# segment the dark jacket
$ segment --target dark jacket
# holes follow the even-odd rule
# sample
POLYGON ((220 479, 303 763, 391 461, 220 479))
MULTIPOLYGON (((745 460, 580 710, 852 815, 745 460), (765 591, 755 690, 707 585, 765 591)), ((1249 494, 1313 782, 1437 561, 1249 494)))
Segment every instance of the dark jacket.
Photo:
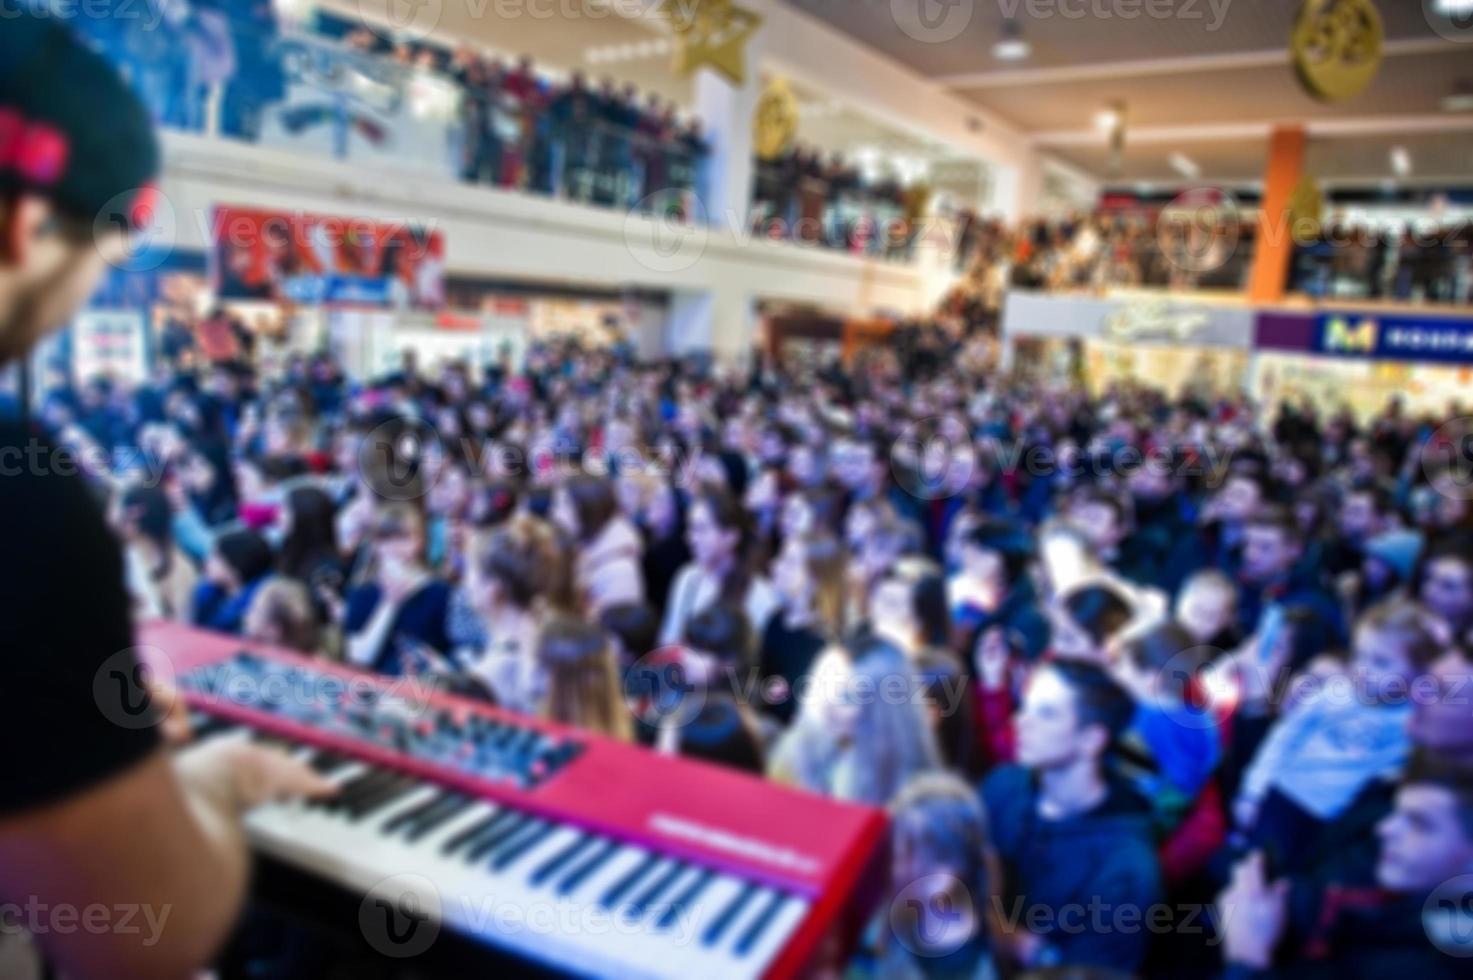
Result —
MULTIPOLYGON (((432 580, 406 599, 398 611, 383 643, 370 666, 376 672, 391 676, 404 675, 408 666, 403 660, 406 649, 416 644, 422 644, 443 655, 450 652, 452 645, 447 633, 447 627, 450 587, 445 581, 432 580)), ((351 634, 359 632, 368 624, 381 598, 381 589, 377 584, 369 583, 352 588, 346 597, 345 632, 351 634)))
POLYGON ((1121 780, 1112 780, 1108 798, 1093 811, 1062 820, 1045 820, 1038 815, 1038 783, 1031 770, 1008 765, 993 772, 983 783, 982 793, 995 846, 1004 867, 1005 886, 1000 893, 1003 920, 1010 923, 1016 916, 1019 927, 1043 926, 1038 931, 1058 955, 1058 961, 1074 966, 1096 966, 1132 972, 1141 967, 1151 936, 1144 924, 1163 892, 1149 806, 1121 780), (1111 928, 1116 921, 1137 923, 1141 928, 1111 928))

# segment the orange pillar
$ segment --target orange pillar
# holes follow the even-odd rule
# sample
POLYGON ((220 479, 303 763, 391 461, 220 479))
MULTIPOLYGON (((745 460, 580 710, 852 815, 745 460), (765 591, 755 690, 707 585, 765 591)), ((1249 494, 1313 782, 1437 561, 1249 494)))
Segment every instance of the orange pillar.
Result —
POLYGON ((1292 259, 1293 244, 1289 226, 1288 214, 1291 197, 1302 176, 1305 156, 1306 134, 1302 127, 1276 127, 1270 135, 1268 159, 1263 184, 1262 202, 1250 288, 1250 298, 1255 302, 1276 302, 1283 298, 1292 259))

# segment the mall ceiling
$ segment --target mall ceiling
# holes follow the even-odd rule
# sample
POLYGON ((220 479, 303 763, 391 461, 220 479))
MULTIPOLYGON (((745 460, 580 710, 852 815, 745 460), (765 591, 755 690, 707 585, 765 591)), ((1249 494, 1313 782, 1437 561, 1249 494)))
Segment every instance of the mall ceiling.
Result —
POLYGON ((915 0, 785 0, 942 84, 1027 135, 1043 149, 1099 178, 1111 178, 1109 152, 1093 118, 1109 102, 1121 99, 1128 107, 1128 144, 1117 181, 1181 181, 1182 175, 1168 160, 1173 153, 1184 154, 1207 180, 1250 179, 1261 175, 1267 131, 1275 123, 1302 122, 1310 128, 1312 170, 1323 179, 1350 182, 1391 178, 1390 147, 1405 145, 1414 163, 1411 180, 1436 180, 1473 173, 1473 111, 1447 112, 1442 103, 1458 90, 1473 93, 1473 28, 1450 40, 1437 32, 1422 0, 1378 0, 1386 29, 1385 62, 1369 89, 1351 101, 1327 105, 1308 97, 1296 80, 1288 58, 1288 36, 1299 4, 1291 0, 915 0), (1026 60, 999 60, 994 50, 1010 19, 1030 50, 1026 60), (1148 16, 1146 10, 1170 11, 1173 16, 1148 16), (930 17, 916 20, 918 7, 930 17))

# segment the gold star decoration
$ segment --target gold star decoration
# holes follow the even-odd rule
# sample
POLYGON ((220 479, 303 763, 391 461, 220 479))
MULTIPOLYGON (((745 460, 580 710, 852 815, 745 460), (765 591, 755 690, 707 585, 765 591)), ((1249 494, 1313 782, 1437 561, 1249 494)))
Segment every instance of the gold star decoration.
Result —
POLYGON ((1346 100, 1361 93, 1376 78, 1382 59, 1383 21, 1373 0, 1304 0, 1291 35, 1291 47, 1296 73, 1302 85, 1313 97, 1326 102, 1346 100))
POLYGON ((727 0, 694 0, 694 2, 666 4, 666 10, 676 37, 674 68, 682 77, 687 77, 701 67, 710 67, 739 87, 745 80, 745 44, 761 23, 760 16, 727 0))

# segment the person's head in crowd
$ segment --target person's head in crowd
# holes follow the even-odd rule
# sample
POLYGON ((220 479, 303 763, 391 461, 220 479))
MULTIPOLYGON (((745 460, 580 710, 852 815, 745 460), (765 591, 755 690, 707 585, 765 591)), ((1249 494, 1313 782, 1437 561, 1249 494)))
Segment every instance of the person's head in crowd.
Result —
POLYGON ((1416 596, 1423 605, 1446 624, 1452 635, 1451 639, 1465 641, 1467 631, 1473 627, 1473 536, 1435 542, 1424 559, 1416 577, 1416 596))
POLYGON ((1424 502, 1418 518, 1419 523, 1437 531, 1449 531, 1461 534, 1473 533, 1473 497, 1470 493, 1466 477, 1461 477, 1453 468, 1446 465, 1433 466, 1426 485, 1419 497, 1424 502))
POLYGON ((608 635, 618 664, 622 667, 627 667, 655 649, 658 641, 659 621, 655 612, 649 605, 642 603, 621 603, 608 606, 599 613, 599 624, 608 635))
POLYGON ((1174 621, 1188 632, 1197 644, 1213 646, 1226 651, 1236 645, 1236 635, 1238 592, 1231 579, 1224 573, 1215 569, 1208 569, 1195 573, 1187 579, 1177 597, 1174 608, 1174 621))
POLYGON ((854 664, 847 695, 853 711, 849 729, 847 762, 837 780, 836 793, 843 798, 874 805, 887 805, 914 776, 940 769, 942 759, 920 698, 921 679, 909 658, 892 644, 876 636, 861 640, 854 652, 854 664))
POLYGON ((778 519, 778 530, 783 539, 816 533, 838 533, 840 509, 841 502, 837 493, 827 488, 808 488, 789 492, 783 498, 778 519))
POLYGON ((827 474, 824 457, 816 448, 806 442, 799 442, 790 448, 786 458, 786 471, 793 484, 802 489, 811 489, 819 487, 823 484, 827 474))
POLYGON ((1018 764, 1043 773, 1078 769, 1099 774, 1104 759, 1130 724, 1137 706, 1129 693, 1101 667, 1091 663, 1055 661, 1039 665, 1028 685, 1015 720, 1018 764))
POLYGON ((1030 542, 1026 534, 1008 523, 984 519, 977 522, 962 537, 958 545, 959 572, 964 575, 995 590, 1000 602, 1025 574, 1030 551, 1030 542))
MULTIPOLYGON (((1473 769, 1467 761, 1421 751, 1415 755, 1401 781, 1392 812, 1376 826, 1380 850, 1375 872, 1378 885, 1395 893, 1411 895, 1420 899, 1463 876, 1473 875, 1473 769)), ((1465 886, 1458 898, 1466 900, 1469 889, 1465 886)))
POLYGON ((836 441, 830 456, 832 471, 838 482, 858 500, 870 500, 882 495, 888 468, 888 456, 871 440, 847 434, 836 441))
POLYGON ((278 576, 267 579, 253 595, 242 622, 243 635, 249 640, 306 653, 317 653, 321 645, 317 610, 306 588, 299 582, 278 576))
POLYGON ((1111 657, 1113 643, 1135 618, 1135 610, 1131 598, 1117 586, 1107 581, 1085 581, 1056 596, 1046 607, 1050 630, 1050 649, 1055 656, 1061 659, 1099 664, 1107 663, 1111 657))
POLYGON ((517 511, 519 501, 518 488, 512 481, 489 481, 473 483, 466 511, 466 521, 475 530, 487 530, 500 526, 513 517, 517 511))
POLYGON ((985 950, 985 919, 981 912, 994 885, 988 870, 993 860, 986 813, 975 789, 950 773, 927 773, 910 780, 891 803, 891 890, 896 902, 902 895, 917 900, 905 903, 905 914, 891 917, 892 928, 903 933, 883 951, 878 976, 910 975, 897 960, 944 958, 949 964, 956 963, 957 951, 970 950, 968 965, 985 950))
POLYGON ((587 474, 575 474, 562 481, 554 491, 549 516, 579 547, 592 543, 618 513, 618 505, 612 484, 607 479, 587 474))
POLYGON ((1403 529, 1395 529, 1378 533, 1364 540, 1362 548, 1363 555, 1360 572, 1363 593, 1366 602, 1378 601, 1407 586, 1415 573, 1423 547, 1423 538, 1419 532, 1403 529))
POLYGON ((1436 685, 1431 689, 1414 690, 1412 716, 1408 726, 1413 745, 1446 757, 1453 758, 1473 766, 1473 698, 1466 694, 1473 686, 1473 661, 1462 651, 1443 653, 1424 674, 1436 685))
POLYGON ((1212 651, 1202 647, 1188 631, 1171 620, 1164 620, 1154 625, 1130 634, 1120 641, 1119 652, 1113 671, 1115 678, 1143 705, 1163 710, 1172 710, 1186 703, 1194 697, 1193 685, 1199 671, 1211 657, 1212 651))
POLYGON ((279 566, 284 573, 306 582, 324 562, 336 562, 338 551, 335 520, 336 508, 330 496, 319 487, 305 484, 294 487, 287 493, 284 506, 279 513, 279 528, 282 538, 279 566))
POLYGON ((166 564, 174 548, 172 533, 173 513, 167 494, 161 487, 151 484, 139 484, 127 488, 117 496, 112 518, 113 528, 125 544, 145 547, 154 553, 155 559, 166 564))
POLYGON ((9 121, 0 169, 0 365, 22 357, 49 332, 68 322, 90 297, 110 264, 126 259, 130 230, 149 219, 154 202, 141 188, 151 187, 159 168, 159 151, 147 110, 102 56, 73 41, 69 25, 56 18, 22 16, 20 11, 9 17, 0 40, 0 107, 9 121))
POLYGON ((1374 702, 1407 703, 1412 699, 1411 683, 1428 671, 1442 651, 1437 636, 1429 624, 1425 611, 1413 603, 1405 601, 1392 601, 1369 609, 1357 623, 1352 640, 1351 669, 1361 687, 1374 702))
POLYGON ((903 652, 913 655, 927 648, 944 646, 949 639, 950 618, 947 602, 945 582, 936 566, 927 559, 911 557, 891 565, 871 588, 867 611, 868 625, 875 634, 885 638, 903 652))
POLYGON ((258 532, 247 530, 236 530, 221 534, 216 538, 205 564, 205 575, 211 581, 232 593, 260 580, 271 572, 274 562, 274 556, 268 543, 258 532))
POLYGON ((1258 508, 1243 528, 1240 575, 1246 583, 1256 586, 1264 586, 1283 582, 1291 576, 1304 553, 1302 534, 1291 512, 1280 505, 1269 505, 1258 508))
POLYGON ((761 742, 749 712, 729 697, 709 697, 678 730, 679 755, 755 775, 764 772, 764 760, 761 742))
POLYGON ((529 515, 518 515, 487 533, 479 543, 474 559, 467 568, 465 586, 471 606, 484 617, 493 620, 505 614, 539 614, 546 608, 565 608, 566 591, 569 587, 566 555, 556 533, 548 523, 529 515))
POLYGON ((691 683, 703 689, 736 690, 750 664, 752 647, 752 632, 746 616, 740 605, 718 602, 695 614, 686 624, 683 638, 684 650, 682 661, 686 677, 691 683))
POLYGON ((948 769, 957 772, 970 772, 976 744, 976 734, 971 702, 968 697, 968 677, 962 664, 949 649, 932 648, 919 655, 915 662, 923 708, 942 759, 948 769))
POLYGON ((216 526, 233 520, 237 517, 238 499, 227 447, 222 442, 209 441, 201 443, 192 443, 191 449, 181 460, 176 471, 179 484, 196 513, 207 525, 216 526))
POLYGON ((845 542, 850 551, 857 554, 878 528, 887 523, 898 519, 892 506, 886 500, 860 500, 852 503, 845 514, 844 523, 844 534, 845 542))
POLYGON ((809 626, 826 636, 837 637, 843 633, 845 608, 844 577, 848 556, 836 537, 822 533, 807 533, 799 536, 786 538, 772 565, 772 579, 789 624, 809 626))
POLYGON ((1114 495, 1095 488, 1083 493, 1070 504, 1068 512, 1068 521, 1087 541, 1096 556, 1107 559, 1116 554, 1129 532, 1129 515, 1123 502, 1114 495))
POLYGON ((1208 512, 1213 518, 1232 525, 1241 526, 1254 517, 1258 511, 1268 501, 1268 493, 1262 478, 1255 473, 1243 471, 1230 472, 1209 503, 1208 512))
POLYGON ((426 569, 428 541, 424 513, 412 504, 397 502, 385 502, 376 507, 371 523, 372 551, 375 563, 375 573, 381 581, 388 577, 411 576, 426 569))
POLYGON ((1355 545, 1363 544, 1371 538, 1390 529, 1392 525, 1393 506, 1390 494, 1382 485, 1367 482, 1355 485, 1347 490, 1341 500, 1337 516, 1337 527, 1342 540, 1355 545))
POLYGON ((632 719, 622 694, 614 651, 606 634, 596 626, 569 615, 557 615, 546 624, 539 635, 536 657, 547 687, 543 714, 555 721, 626 741, 631 740, 633 733, 632 719))
POLYGON ((724 598, 738 600, 744 595, 748 540, 747 516, 731 494, 719 489, 707 488, 697 495, 689 508, 686 533, 693 560, 704 572, 722 578, 724 598))

